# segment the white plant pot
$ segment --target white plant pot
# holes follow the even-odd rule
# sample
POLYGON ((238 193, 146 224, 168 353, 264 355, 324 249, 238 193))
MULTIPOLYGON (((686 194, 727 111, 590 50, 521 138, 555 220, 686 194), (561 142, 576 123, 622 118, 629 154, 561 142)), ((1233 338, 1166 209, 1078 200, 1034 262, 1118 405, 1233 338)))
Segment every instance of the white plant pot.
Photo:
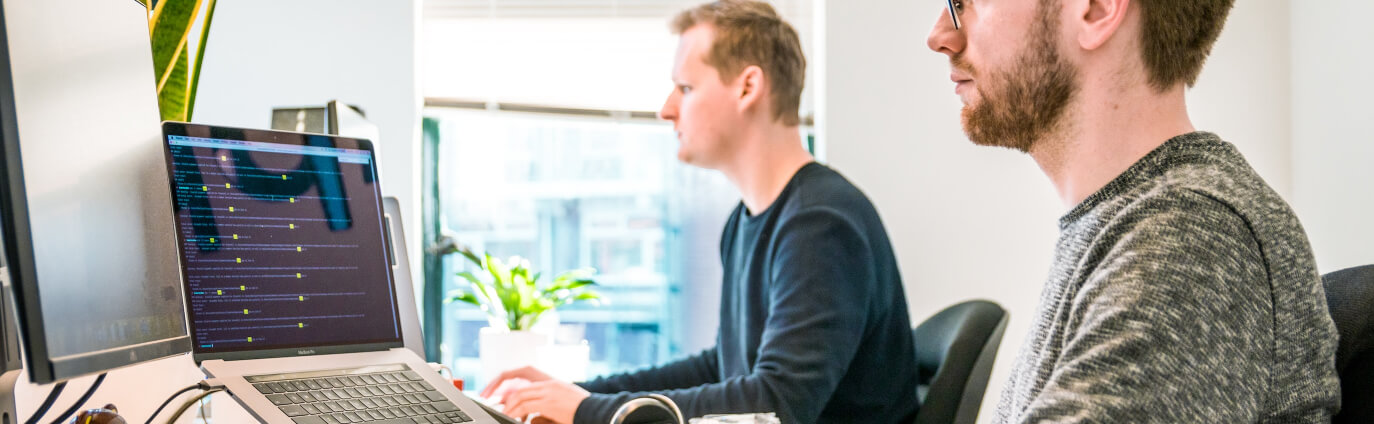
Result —
POLYGON ((551 337, 546 333, 527 331, 510 331, 503 328, 485 327, 479 331, 479 356, 481 364, 481 373, 478 378, 484 385, 490 382, 503 371, 526 366, 533 366, 537 364, 540 347, 551 344, 551 337))

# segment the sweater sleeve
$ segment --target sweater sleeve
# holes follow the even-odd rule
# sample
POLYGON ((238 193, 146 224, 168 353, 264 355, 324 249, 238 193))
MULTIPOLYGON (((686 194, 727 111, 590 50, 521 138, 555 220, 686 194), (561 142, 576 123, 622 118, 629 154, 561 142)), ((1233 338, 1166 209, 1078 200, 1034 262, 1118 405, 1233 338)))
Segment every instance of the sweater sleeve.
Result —
MULTIPOLYGON (((872 297, 876 292, 876 270, 867 238, 854 223, 832 210, 819 208, 802 211, 779 224, 772 253, 768 289, 770 307, 756 361, 749 374, 692 388, 660 392, 674 400, 688 417, 726 413, 775 412, 786 423, 814 423, 839 384, 864 337, 872 297)), ((644 393, 622 392, 614 394, 594 394, 581 402, 574 420, 576 424, 605 424, 621 404, 644 393)))
POLYGON ((579 385, 586 390, 593 393, 635 392, 678 389, 694 387, 719 381, 719 373, 717 348, 713 347, 692 356, 660 366, 612 376, 599 378, 579 385))
POLYGON ((1063 341, 1061 355, 1048 376, 1043 389, 1014 420, 1023 423, 1080 423, 1105 422, 1161 423, 1188 422, 1261 422, 1264 403, 1283 401, 1269 397, 1269 364, 1274 350, 1272 293, 1256 239, 1247 224, 1225 205, 1197 193, 1183 192, 1160 199, 1148 199, 1122 213, 1105 231, 1121 235, 1119 240, 1090 253, 1101 259, 1075 295, 1063 341))

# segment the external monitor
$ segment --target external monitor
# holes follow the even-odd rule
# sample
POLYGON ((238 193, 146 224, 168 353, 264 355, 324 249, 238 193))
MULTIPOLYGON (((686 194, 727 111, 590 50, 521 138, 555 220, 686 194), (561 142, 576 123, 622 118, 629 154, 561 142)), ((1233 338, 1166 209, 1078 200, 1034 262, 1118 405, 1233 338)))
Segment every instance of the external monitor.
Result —
POLYGON ((168 181, 162 157, 158 104, 145 8, 135 1, 3 0, 0 10, 0 144, 0 222, 7 273, 12 282, 30 379, 37 383, 54 382, 187 352, 191 346, 185 324, 168 181))

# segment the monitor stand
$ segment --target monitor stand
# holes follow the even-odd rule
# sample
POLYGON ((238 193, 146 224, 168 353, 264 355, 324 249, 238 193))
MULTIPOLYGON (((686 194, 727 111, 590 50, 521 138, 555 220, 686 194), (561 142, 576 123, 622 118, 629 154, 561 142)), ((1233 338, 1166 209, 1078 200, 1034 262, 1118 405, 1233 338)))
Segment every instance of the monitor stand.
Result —
POLYGON ((16 387, 19 377, 23 373, 16 320, 16 311, 13 300, 11 284, 7 267, 0 266, 0 322, 0 342, 3 342, 3 349, 0 353, 0 424, 15 424, 21 421, 17 414, 16 387))

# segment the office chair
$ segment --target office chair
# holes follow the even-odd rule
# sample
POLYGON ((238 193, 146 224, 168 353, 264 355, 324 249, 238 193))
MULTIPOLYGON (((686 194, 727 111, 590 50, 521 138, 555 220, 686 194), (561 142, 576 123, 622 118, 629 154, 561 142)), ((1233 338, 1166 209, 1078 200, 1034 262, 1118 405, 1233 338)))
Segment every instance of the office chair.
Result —
POLYGON ((930 317, 913 329, 918 379, 918 401, 921 406, 913 419, 915 424, 972 424, 976 420, 990 375, 991 369, 1008 321, 1008 313, 996 303, 982 300, 972 300, 951 306, 930 317))
POLYGON ((1337 328, 1339 339, 1336 361, 1337 372, 1341 381, 1342 409, 1333 419, 1333 424, 1360 423, 1374 423, 1374 264, 1360 267, 1350 268, 1326 274, 1322 278, 1331 314, 1337 328))

